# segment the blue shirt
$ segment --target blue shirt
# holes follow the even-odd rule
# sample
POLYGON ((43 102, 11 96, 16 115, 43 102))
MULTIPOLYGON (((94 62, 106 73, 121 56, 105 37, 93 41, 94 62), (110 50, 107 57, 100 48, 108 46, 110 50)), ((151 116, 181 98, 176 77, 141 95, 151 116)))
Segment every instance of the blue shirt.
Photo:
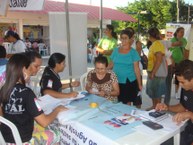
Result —
POLYGON ((8 61, 6 58, 0 58, 0 67, 2 65, 6 65, 8 61))
POLYGON ((136 80, 136 75, 134 69, 134 62, 140 61, 140 57, 136 50, 132 48, 127 54, 125 54, 119 53, 119 48, 115 48, 111 56, 111 59, 113 62, 114 63, 113 70, 117 76, 118 78, 118 82, 124 84, 125 84, 127 79, 129 79, 130 82, 134 82, 132 81, 136 80))

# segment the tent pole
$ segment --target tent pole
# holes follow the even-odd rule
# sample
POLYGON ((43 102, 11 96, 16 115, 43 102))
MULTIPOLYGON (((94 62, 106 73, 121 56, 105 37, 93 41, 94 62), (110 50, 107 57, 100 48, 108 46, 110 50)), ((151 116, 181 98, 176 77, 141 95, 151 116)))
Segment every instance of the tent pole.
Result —
MULTIPOLYGON (((71 57, 71 53, 70 38, 70 34, 69 19, 69 13, 68 4, 68 0, 66 0, 65 4, 66 18, 66 27, 67 37, 67 41, 68 55, 68 65, 69 69, 70 83, 72 82, 72 72, 71 57)), ((73 89, 74 88, 70 87, 70 91, 73 91, 73 89)))
POLYGON ((98 37, 102 38, 103 32, 103 2, 104 1, 100 0, 100 13, 99 11, 100 17, 100 36, 98 37))

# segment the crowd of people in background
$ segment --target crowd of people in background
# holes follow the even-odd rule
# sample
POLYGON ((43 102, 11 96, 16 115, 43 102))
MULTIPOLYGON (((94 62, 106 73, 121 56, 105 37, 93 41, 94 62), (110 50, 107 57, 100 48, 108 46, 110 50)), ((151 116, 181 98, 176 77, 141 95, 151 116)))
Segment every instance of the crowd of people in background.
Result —
MULTIPOLYGON (((193 107, 192 109, 193 99, 193 62, 190 60, 185 60, 189 57, 186 48, 187 41, 184 37, 184 28, 180 27, 177 29, 171 41, 166 41, 161 36, 160 31, 156 28, 150 28, 148 31, 148 40, 146 45, 149 50, 148 57, 143 53, 143 43, 135 38, 135 31, 130 27, 123 29, 120 34, 120 44, 118 44, 118 37, 112 25, 107 25, 104 32, 105 36, 99 40, 93 40, 92 49, 95 53, 94 65, 94 69, 88 72, 86 86, 87 93, 95 94, 108 100, 114 103, 121 102, 128 105, 133 105, 140 109, 143 102, 141 94, 143 87, 143 70, 146 69, 147 73, 146 94, 152 99, 152 105, 145 109, 148 110, 154 109, 161 110, 168 110, 179 113, 173 119, 178 122, 193 118, 193 107), (172 79, 175 75, 176 92, 182 87, 180 103, 175 106, 170 106, 171 91, 172 79), (161 100, 164 94, 165 97, 163 105, 161 100), (184 96, 191 101, 188 103, 184 96)), ((0 46, 0 72, 2 72, 0 78, 1 87, 0 92, 0 114, 14 123, 17 127, 20 133, 23 142, 30 143, 34 141, 32 133, 33 131, 34 121, 43 127, 47 127, 56 117, 59 112, 66 110, 65 107, 60 106, 53 110, 53 112, 47 115, 36 105, 36 96, 30 88, 30 76, 35 76, 42 65, 41 54, 39 49, 41 41, 34 41, 32 44, 29 39, 25 37, 25 42, 21 40, 18 34, 13 31, 7 31, 4 38, 11 43, 8 51, 2 46, 0 46), (22 105, 25 111, 17 110, 13 114, 10 105, 22 105), (20 103, 12 101, 20 99, 20 103), (23 127, 23 123, 28 124, 23 127), (25 97, 26 93, 28 97, 25 97)), ((59 74, 65 69, 65 55, 61 53, 53 53, 50 57, 42 75, 40 82, 40 90, 41 96, 48 94, 56 98, 72 98, 77 97, 78 92, 74 91, 69 93, 65 93, 61 90, 71 87, 78 87, 81 83, 78 81, 62 84, 59 74)), ((187 145, 193 143, 193 124, 190 120, 188 124, 192 130, 185 130, 182 140, 187 145)), ((13 143, 13 136, 9 135, 10 131, 5 126, 1 126, 6 142, 13 143)))
POLYGON ((6 47, 7 55, 8 59, 13 54, 23 52, 31 51, 35 51, 39 53, 43 56, 48 55, 49 51, 48 53, 48 46, 44 43, 42 39, 38 39, 30 40, 28 37, 23 40, 20 37, 17 33, 17 32, 10 30, 9 30, 5 32, 5 36, 4 38, 5 42, 9 43, 10 44, 6 47))

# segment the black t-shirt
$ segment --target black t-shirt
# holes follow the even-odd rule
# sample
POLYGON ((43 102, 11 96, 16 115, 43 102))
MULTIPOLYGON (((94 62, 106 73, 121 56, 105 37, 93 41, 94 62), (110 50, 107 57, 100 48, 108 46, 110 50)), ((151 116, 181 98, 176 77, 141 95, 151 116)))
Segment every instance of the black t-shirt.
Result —
MULTIPOLYGON (((189 111, 193 112, 193 91, 191 90, 187 91, 183 89, 182 90, 181 94, 181 98, 180 102, 183 106, 185 108, 189 111)), ((190 121, 189 119, 188 124, 185 130, 189 133, 193 135, 193 124, 191 120, 190 121)))
POLYGON ((45 95, 43 93, 44 90, 48 89, 53 90, 59 92, 63 91, 62 90, 62 84, 60 80, 60 76, 55 72, 54 71, 54 70, 49 67, 46 67, 43 74, 41 79, 40 81, 41 91, 41 95, 45 95))
MULTIPOLYGON (((10 121, 14 124, 15 124, 20 134, 22 141, 22 142, 26 142, 30 140, 32 138, 32 134, 34 125, 34 118, 38 116, 43 113, 43 112, 39 105, 38 104, 37 99, 35 95, 31 89, 21 84, 16 84, 12 92, 11 93, 9 100, 7 102, 3 102, 3 106, 2 108, 4 117, 10 121)), ((6 142, 13 143, 14 143, 14 140, 11 131, 6 125, 2 124, 1 125, 1 130, 6 142)))

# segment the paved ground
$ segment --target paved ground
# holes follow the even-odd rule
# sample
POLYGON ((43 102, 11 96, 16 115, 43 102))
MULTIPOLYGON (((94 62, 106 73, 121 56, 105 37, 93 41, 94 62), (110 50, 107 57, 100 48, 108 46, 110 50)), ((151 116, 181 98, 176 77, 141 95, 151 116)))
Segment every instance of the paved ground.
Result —
MULTIPOLYGON (((152 106, 152 102, 150 98, 149 98, 145 92, 146 85, 147 75, 146 71, 143 71, 143 83, 142 98, 142 107, 140 108, 144 109, 148 108, 152 106)), ((175 96, 174 84, 172 84, 172 88, 171 99, 170 104, 176 104, 180 101, 176 99, 175 96)), ((88 71, 94 68, 94 65, 92 63, 88 63, 88 71)), ((163 99, 162 100, 163 102, 163 99)))

